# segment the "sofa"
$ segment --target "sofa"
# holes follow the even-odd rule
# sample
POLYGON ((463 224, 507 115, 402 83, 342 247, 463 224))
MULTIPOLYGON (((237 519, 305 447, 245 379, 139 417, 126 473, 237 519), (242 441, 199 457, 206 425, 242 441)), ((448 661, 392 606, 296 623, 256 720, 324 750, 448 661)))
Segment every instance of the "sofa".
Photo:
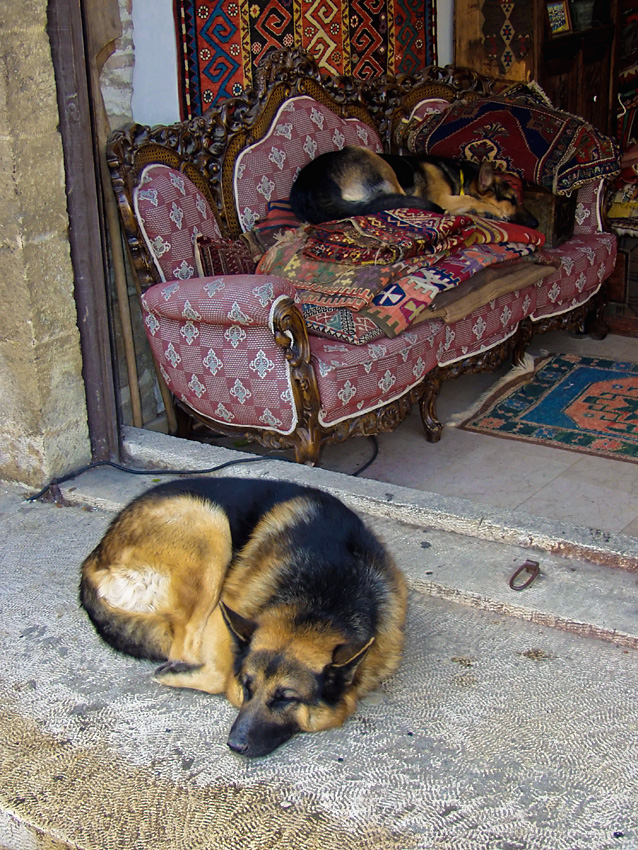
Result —
MULTIPOLYGON (((435 408, 442 382, 459 375, 497 369, 509 356, 520 361, 532 335, 555 329, 603 336, 604 284, 616 264, 616 238, 604 230, 600 212, 607 179, 615 173, 613 145, 607 139, 583 161, 584 141, 569 160, 567 146, 530 159, 529 141, 516 139, 504 165, 515 175, 518 159, 525 160, 519 183, 545 182, 550 191, 566 193, 565 173, 571 180, 573 234, 559 245, 473 245, 475 255, 499 252, 498 289, 478 287, 452 311, 437 307, 436 297, 450 291, 435 279, 442 260, 409 266, 409 280, 428 296, 411 300, 400 324, 377 322, 369 300, 359 310, 357 299, 326 301, 314 275, 289 272, 300 264, 284 252, 305 233, 291 218, 285 203, 295 174, 313 156, 351 143, 379 151, 420 152, 456 143, 464 110, 488 103, 507 110, 511 97, 540 98, 534 91, 507 93, 504 81, 492 80, 466 69, 431 67, 414 76, 363 81, 326 76, 303 50, 275 50, 257 70, 253 90, 211 108, 205 115, 169 126, 130 125, 110 135, 107 159, 149 342, 166 399, 175 406, 178 434, 188 437, 194 427, 258 442, 268 448, 293 449, 296 462, 316 464, 324 444, 395 429, 415 404, 419 406, 427 441, 436 442, 443 432, 435 408), (448 130, 439 117, 455 108, 448 130)), ((493 122, 484 126, 461 154, 478 158, 495 153, 493 122)), ((459 255, 442 253, 448 278, 459 255)), ((396 265, 384 265, 394 286, 397 280, 396 265)), ((389 288, 376 295, 377 306, 389 298, 389 288)), ((373 261, 366 273, 379 272, 373 261)), ((569 138, 583 130, 579 122, 569 138)))

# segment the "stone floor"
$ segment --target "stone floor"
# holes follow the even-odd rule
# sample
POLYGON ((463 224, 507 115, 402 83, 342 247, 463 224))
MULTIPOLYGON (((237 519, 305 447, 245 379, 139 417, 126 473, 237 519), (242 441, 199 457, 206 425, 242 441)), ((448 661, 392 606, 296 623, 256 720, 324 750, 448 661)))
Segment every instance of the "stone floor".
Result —
MULTIPOLYGON (((446 427, 438 444, 425 442, 418 410, 414 410, 395 432, 378 436, 379 453, 374 463, 363 472, 364 477, 448 496, 455 496, 475 502, 638 537, 638 464, 612 460, 446 427)), ((530 352, 573 353, 638 362, 638 340, 610 334, 604 341, 571 337, 563 333, 551 333, 534 339, 530 352)), ((467 408, 508 369, 506 365, 497 373, 466 376, 444 383, 438 403, 439 418, 444 423, 453 415, 467 408)), ((369 440, 361 438, 325 448, 321 458, 321 467, 352 474, 372 456, 373 447, 369 440)))
POLYGON ((5 850, 315 850, 638 850, 638 707, 638 611, 634 603, 638 562, 638 541, 450 497, 277 461, 246 464, 240 453, 126 429, 126 447, 137 466, 190 468, 242 460, 223 474, 290 479, 328 489, 356 508, 382 535, 406 575, 410 591, 404 660, 397 674, 366 701, 340 730, 297 736, 267 758, 247 761, 229 751, 225 742, 235 711, 222 697, 160 687, 151 680, 154 664, 120 656, 100 641, 76 601, 80 561, 99 540, 115 510, 158 479, 98 468, 62 485, 63 503, 25 503, 14 488, 0 491, 0 653, 0 849, 5 850), (541 562, 541 576, 522 594, 508 588, 512 570, 529 557, 541 562), (627 570, 601 566, 626 559, 627 570))

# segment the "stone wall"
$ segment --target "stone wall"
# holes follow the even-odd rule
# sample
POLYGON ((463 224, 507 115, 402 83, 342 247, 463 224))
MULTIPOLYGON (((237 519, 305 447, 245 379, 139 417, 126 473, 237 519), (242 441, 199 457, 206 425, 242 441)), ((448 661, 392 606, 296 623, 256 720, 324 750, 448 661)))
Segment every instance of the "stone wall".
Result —
POLYGON ((0 12, 0 270, 0 477, 37 487, 88 462, 90 451, 76 309, 73 293, 73 272, 67 235, 68 225, 63 158, 54 74, 46 25, 46 0, 28 0, 24 3, 0 3, 0 12))
POLYGON ((103 68, 100 83, 106 109, 112 131, 132 120, 132 110, 131 106, 134 60, 134 41, 132 11, 133 0, 118 0, 122 29, 122 36, 117 40, 114 52, 106 62, 103 68))

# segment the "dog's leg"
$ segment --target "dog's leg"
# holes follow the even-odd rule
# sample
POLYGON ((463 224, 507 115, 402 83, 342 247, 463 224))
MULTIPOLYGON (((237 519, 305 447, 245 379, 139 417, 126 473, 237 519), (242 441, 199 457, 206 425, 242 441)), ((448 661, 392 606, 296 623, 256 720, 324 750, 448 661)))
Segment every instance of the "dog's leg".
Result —
POLYGON ((202 565, 198 575, 194 581, 185 584, 184 579, 174 590, 176 597, 176 610, 184 613, 182 617, 175 617, 173 639, 167 661, 183 663, 195 667, 204 663, 207 652, 204 642, 209 620, 218 604, 232 553, 229 536, 226 546, 222 545, 210 562, 202 565))
POLYGON ((444 199, 443 205, 447 212, 453 215, 462 215, 466 214, 475 215, 489 215, 494 216, 494 208, 483 202, 469 195, 460 196, 450 195, 444 199))
POLYGON ((213 693, 220 693, 226 689, 228 677, 232 672, 233 659, 230 636, 224 623, 219 604, 207 619, 202 638, 199 664, 190 664, 180 660, 168 660, 155 670, 154 680, 163 685, 195 689, 213 693))

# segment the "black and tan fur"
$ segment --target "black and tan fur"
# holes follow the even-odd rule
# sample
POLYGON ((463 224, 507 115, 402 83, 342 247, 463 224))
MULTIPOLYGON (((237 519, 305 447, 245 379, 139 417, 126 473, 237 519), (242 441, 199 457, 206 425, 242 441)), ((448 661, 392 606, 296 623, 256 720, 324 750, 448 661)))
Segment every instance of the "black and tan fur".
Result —
POLYGON ((406 599, 405 581, 384 546, 354 513, 330 494, 289 483, 243 479, 193 478, 158 486, 132 502, 114 520, 99 544, 81 565, 80 600, 100 635, 116 649, 134 656, 163 662, 155 671, 155 679, 162 684, 224 694, 240 710, 227 739, 230 748, 247 756, 266 755, 298 731, 317 731, 340 725, 354 710, 360 697, 373 689, 398 666, 402 649, 406 599))
POLYGON ((381 155, 362 147, 351 146, 342 150, 321 154, 301 170, 291 188, 290 199, 292 210, 300 220, 314 224, 377 212, 381 210, 412 207, 458 215, 472 213, 535 227, 539 222, 519 204, 515 191, 505 178, 498 175, 486 159, 480 166, 468 161, 460 162, 428 156, 381 155))

